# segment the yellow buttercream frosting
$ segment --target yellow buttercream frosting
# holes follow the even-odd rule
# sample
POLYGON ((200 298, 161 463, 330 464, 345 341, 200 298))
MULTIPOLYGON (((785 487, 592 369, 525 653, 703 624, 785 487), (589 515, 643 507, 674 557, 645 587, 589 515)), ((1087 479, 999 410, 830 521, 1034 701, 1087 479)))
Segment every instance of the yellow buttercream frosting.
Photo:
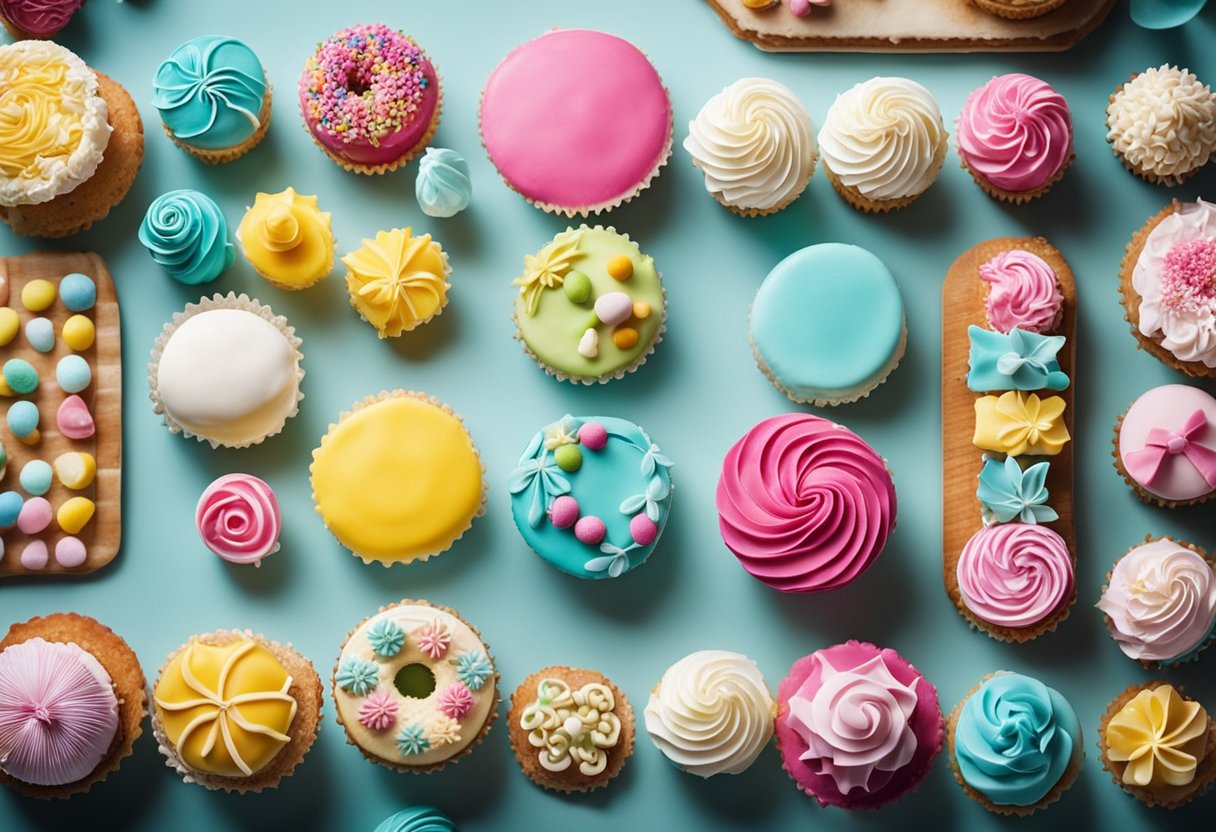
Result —
POLYGON ((366 321, 375 327, 380 338, 399 336, 402 332, 409 331, 440 313, 447 302, 449 266, 447 256, 440 245, 427 234, 413 236, 411 227, 377 232, 375 239, 364 239, 362 248, 343 256, 342 261, 349 269, 346 279, 352 305, 366 321))
POLYGON ((154 692, 155 707, 167 738, 182 762, 191 770, 226 777, 248 776, 265 767, 290 740, 288 733, 297 710, 297 703, 288 692, 293 678, 269 650, 247 637, 221 647, 194 641, 172 658, 163 671, 154 692))
POLYGON ((1141 691, 1108 721, 1105 737, 1108 757, 1113 761, 1127 763, 1122 775, 1123 783, 1139 787, 1162 786, 1186 786, 1194 780, 1199 762, 1207 752, 1208 714, 1198 702, 1185 700, 1171 685, 1161 685, 1155 688, 1141 691))
POLYGON ((320 211, 316 196, 298 194, 292 187, 278 193, 258 193, 252 206, 248 208, 236 232, 245 255, 257 272, 283 288, 295 290, 307 288, 317 283, 332 270, 334 255, 334 238, 331 225, 331 213, 320 211))
POLYGON ((980 449, 1016 456, 1027 454, 1040 455, 1057 455, 1070 438, 1063 417, 1065 402, 1058 395, 1040 399, 1038 395, 1021 391, 1010 391, 998 396, 984 396, 975 401, 976 422, 973 443, 980 449))
POLYGON ((482 466, 476 450, 460 419, 428 396, 400 393, 360 407, 333 426, 314 452, 311 479, 317 511, 338 541, 368 562, 378 561, 386 565, 426 557, 443 551, 468 528, 483 502, 482 466))

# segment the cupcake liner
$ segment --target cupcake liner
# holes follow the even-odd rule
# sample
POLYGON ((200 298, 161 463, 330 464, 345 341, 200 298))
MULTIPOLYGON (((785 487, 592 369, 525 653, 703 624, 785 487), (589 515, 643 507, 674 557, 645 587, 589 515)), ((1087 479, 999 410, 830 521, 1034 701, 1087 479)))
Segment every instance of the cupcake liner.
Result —
POLYGON ((301 341, 284 316, 274 314, 269 307, 243 293, 238 296, 230 291, 227 295, 215 294, 210 298, 204 297, 197 303, 188 304, 183 311, 175 313, 170 322, 165 324, 153 347, 148 367, 149 397, 153 404, 153 412, 162 416, 165 426, 174 434, 180 433, 185 437, 208 443, 214 448, 221 446, 233 448, 243 448, 258 444, 282 431, 288 421, 298 414, 299 403, 305 395, 298 388, 304 377, 303 355, 300 351, 301 341), (287 340, 296 356, 297 370, 297 388, 293 406, 276 429, 257 438, 238 443, 228 443, 194 434, 177 422, 164 407, 157 390, 157 372, 164 348, 179 326, 194 315, 216 309, 239 309, 256 315, 275 326, 287 340))
POLYGON ((1069 765, 1046 795, 1035 803, 1027 806, 994 803, 984 795, 966 782, 957 764, 955 746, 955 736, 958 720, 965 704, 980 688, 988 680, 1008 671, 999 671, 984 676, 957 704, 947 719, 947 734, 948 762, 954 778, 968 797, 990 812, 1003 815, 1025 817, 1058 801, 1071 786, 1081 771, 1084 754, 1080 735, 1077 739, 1069 765))
MULTIPOLYGON (((156 709, 152 707, 152 727, 159 751, 166 759, 166 766, 175 770, 186 783, 196 783, 210 790, 243 793, 277 787, 280 781, 293 773, 316 739, 324 698, 320 678, 310 661, 294 649, 290 642, 284 645, 248 630, 218 630, 192 639, 210 646, 223 646, 247 637, 270 651, 293 678, 287 693, 297 702, 297 711, 289 729, 291 738, 263 768, 248 777, 226 777, 192 770, 186 766, 168 739, 156 709)), ((165 667, 189 646, 188 642, 175 650, 167 657, 158 674, 152 690, 158 686, 165 667)))
MULTIPOLYGON (((395 398, 410 398, 425 402, 441 410, 458 421, 468 435, 463 418, 448 405, 431 395, 413 390, 394 389, 366 397, 352 406, 350 410, 341 412, 337 423, 331 423, 322 439, 318 448, 313 450, 313 460, 325 445, 334 428, 347 418, 362 409, 395 398)), ((447 551, 468 532, 475 520, 485 514, 488 488, 485 465, 475 444, 469 434, 470 445, 481 466, 482 478, 482 493, 480 506, 470 519, 468 525, 445 546, 439 550, 405 561, 385 561, 368 558, 357 552, 350 552, 367 564, 378 563, 387 569, 399 564, 421 563, 447 551)), ((310 483, 313 473, 313 463, 310 463, 309 470, 310 483)), ((316 493, 312 490, 310 497, 316 504, 316 493)), ((322 523, 329 529, 322 516, 322 523)), ((347 548, 339 539, 340 546, 347 548)))
POLYGON ((0 650, 36 638, 59 643, 74 643, 94 657, 109 674, 119 704, 118 728, 108 754, 88 776, 75 782, 59 786, 43 786, 22 782, 0 769, 0 784, 28 797, 42 800, 65 799, 75 794, 84 793, 119 769, 122 760, 131 755, 134 743, 142 733, 142 722, 148 706, 147 684, 136 655, 126 642, 109 628, 92 618, 74 613, 56 613, 12 625, 0 644, 0 650))
MULTIPOLYGON (((1182 184, 1199 173, 1207 165, 1200 165, 1182 173, 1170 175, 1161 175, 1135 166, 1113 146, 1113 138, 1108 132, 1106 139, 1112 146, 1112 152, 1124 167, 1130 172, 1151 184, 1165 186, 1176 186, 1182 184)), ((1137 78, 1141 73, 1134 72, 1129 75, 1128 82, 1119 85, 1109 97, 1106 113, 1108 129, 1111 110, 1117 98, 1124 88, 1125 84, 1137 78)))
POLYGON ((240 158, 256 147, 264 138, 270 125, 273 88, 264 71, 264 78, 266 86, 262 106, 258 115, 259 125, 253 134, 241 143, 227 148, 213 149, 200 148, 181 141, 171 133, 167 125, 162 124, 162 128, 166 136, 177 146, 205 163, 215 165, 224 164, 240 158))
POLYGON ((1157 496, 1144 489, 1128 472, 1123 462, 1119 449, 1120 434, 1124 418, 1127 412, 1126 410, 1117 417, 1114 429, 1112 456, 1114 461, 1114 466, 1127 485, 1135 494, 1140 501, 1150 505, 1155 504, 1165 508, 1173 509, 1182 506, 1189 506, 1203 504, 1216 497, 1216 488, 1205 494, 1188 500, 1168 500, 1157 496))
POLYGON ((864 196, 857 188, 845 185, 825 162, 824 167, 826 175, 836 191, 847 203, 855 209, 867 213, 885 213, 906 207, 916 200, 923 192, 909 196, 883 200, 872 199, 864 196))
MULTIPOLYGON (((803 195, 809 185, 818 164, 818 156, 814 155, 812 159, 811 171, 803 188, 789 196, 787 199, 776 205, 768 208, 745 208, 729 203, 720 192, 709 191, 710 195, 721 205, 736 215, 749 218, 754 217, 767 216, 777 213, 786 208, 803 195)), ((695 169, 700 170, 694 159, 691 164, 695 169)))
MULTIPOLYGON (((501 678, 491 652, 490 647, 478 629, 449 607, 422 600, 405 599, 379 607, 376 614, 401 606, 426 606, 446 613, 459 620, 473 632, 484 646, 486 655, 494 669, 494 700, 476 737, 453 756, 439 762, 421 766, 409 766, 384 759, 366 750, 354 740, 343 721, 340 709, 335 706, 336 721, 343 728, 347 743, 357 748, 364 758, 370 762, 400 773, 427 774, 438 772, 448 765, 457 762, 468 754, 483 741, 497 718, 501 703, 501 678)), ((374 616, 368 615, 349 631, 339 649, 339 659, 335 663, 330 683, 330 694, 337 703, 337 688, 336 677, 341 654, 354 633, 374 616)))
POLYGON ((1012 5, 1001 0, 971 0, 975 5, 981 9, 1002 18, 1013 20, 1028 20, 1045 15, 1055 10, 1064 4, 1065 0, 1044 0, 1040 3, 1027 6, 1012 5))
MULTIPOLYGON (((1132 699, 1143 690, 1151 690, 1169 683, 1159 680, 1154 680, 1146 683, 1129 685, 1112 701, 1103 714, 1099 725, 1097 742, 1102 766, 1111 776, 1114 783, 1126 792, 1148 806, 1172 809, 1185 805, 1208 790, 1216 779, 1216 721, 1209 711, 1209 730, 1205 755, 1199 762, 1194 781, 1186 786, 1139 787, 1122 782, 1122 771, 1126 765, 1109 761, 1106 734, 1109 722, 1132 699)), ((1181 687, 1173 685, 1180 694, 1185 694, 1181 687)))
POLYGON ((1028 191, 1009 191, 997 187, 969 166, 964 160, 960 162, 960 166, 967 171, 977 185, 990 196, 1005 203, 1020 205, 1025 204, 1044 195, 1057 183, 1062 179, 1065 173, 1076 160, 1075 150, 1070 148, 1069 157, 1056 173, 1047 182, 1035 189, 1028 191))

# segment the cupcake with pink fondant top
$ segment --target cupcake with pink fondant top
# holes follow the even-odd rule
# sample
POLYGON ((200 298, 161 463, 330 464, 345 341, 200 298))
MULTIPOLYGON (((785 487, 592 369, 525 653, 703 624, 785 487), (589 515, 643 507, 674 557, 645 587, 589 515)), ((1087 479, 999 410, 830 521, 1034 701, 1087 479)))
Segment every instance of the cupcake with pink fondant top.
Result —
POLYGON ((343 168, 357 173, 376 174, 392 171, 422 151, 438 127, 442 101, 439 76, 428 57, 413 39, 399 31, 378 23, 357 25, 339 31, 321 43, 307 61, 298 85, 301 110, 307 128, 321 149, 343 168))
POLYGON ((979 276, 987 286, 985 305, 987 323, 994 332, 1007 333, 1016 328, 1029 332, 1044 334, 1052 332, 1059 325, 1062 313, 1063 299, 1054 270, 1048 263, 1036 254, 1020 249, 1010 249, 999 254, 979 267, 979 276))
POLYGON ((1046 193, 1074 160, 1073 129, 1069 107, 1064 97, 1043 80, 1021 73, 1012 73, 995 77, 970 95, 957 122, 957 143, 962 163, 979 185, 992 196, 1006 202, 1023 203, 1046 193))
POLYGON ((15 39, 47 39, 52 38, 69 23, 83 3, 83 0, 0 0, 0 21, 15 39))
POLYGON ((1216 494, 1216 399, 1200 388, 1179 384, 1155 387, 1137 398, 1120 418, 1115 429, 1115 465, 1128 484, 1142 501, 1170 507, 1206 502, 1216 494))
POLYGON ((823 805, 851 809, 874 809, 894 801, 916 788, 928 773, 943 743, 944 723, 935 687, 895 650, 851 641, 815 652, 796 661, 778 687, 777 745, 784 768, 800 789, 823 805))
POLYGON ((201 496, 196 509, 196 524, 204 545, 211 551, 230 563, 260 566, 263 558, 278 551, 281 526, 281 516, 276 496, 272 488, 260 478, 248 474, 236 473, 222 476, 211 483, 201 496))

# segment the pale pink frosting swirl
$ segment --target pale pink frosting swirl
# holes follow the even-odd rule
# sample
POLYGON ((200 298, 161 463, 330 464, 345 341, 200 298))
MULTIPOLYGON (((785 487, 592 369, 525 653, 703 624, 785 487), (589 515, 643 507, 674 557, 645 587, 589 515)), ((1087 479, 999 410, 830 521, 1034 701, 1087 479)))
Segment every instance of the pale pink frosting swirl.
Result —
POLYGON ((984 621, 1000 627, 1017 628, 1031 627, 1049 618, 1071 597, 1074 587, 1074 566, 1066 543, 1057 533, 1040 524, 1010 523, 980 528, 966 544, 957 564, 957 580, 965 604, 974 615, 984 621))
POLYGON ((1059 323, 1063 300, 1055 273, 1051 266, 1039 256, 1024 250, 1014 249, 999 254, 979 267, 979 275, 989 285, 986 303, 986 315, 989 326, 996 332, 1006 333, 1015 327, 1031 332, 1044 333, 1052 331, 1059 323))
POLYGON ((0 0, 0 14, 17 28, 30 35, 43 38, 54 35, 68 24, 82 4, 83 0, 0 0))
POLYGON ((1067 163, 1073 152, 1073 129, 1067 101, 1047 83, 1030 75, 1013 73, 995 77, 970 95, 958 120, 957 137, 959 153, 967 167, 997 188, 1012 192, 1034 191, 1047 184, 1067 163))
POLYGON ((839 588, 857 578, 878 557, 895 525, 897 505, 894 485, 881 457, 861 438, 843 426, 810 414, 788 414, 761 421, 730 448, 724 460, 716 497, 722 539, 750 574, 770 586, 785 592, 810 592, 839 588))
POLYGON ((268 484, 255 476, 237 473, 223 476, 214 481, 204 492, 199 501, 196 512, 197 528, 207 548, 222 558, 232 563, 260 565, 262 558, 278 550, 281 527, 280 511, 274 492, 268 484))

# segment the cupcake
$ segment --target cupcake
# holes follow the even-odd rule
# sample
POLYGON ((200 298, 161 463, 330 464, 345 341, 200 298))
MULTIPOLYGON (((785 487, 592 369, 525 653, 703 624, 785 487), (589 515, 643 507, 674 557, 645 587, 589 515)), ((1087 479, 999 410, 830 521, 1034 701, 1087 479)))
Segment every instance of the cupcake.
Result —
POLYGON ((12 625, 0 644, 0 783, 22 794, 41 799, 63 798, 85 792, 116 770, 142 732, 141 724, 146 712, 146 683, 137 657, 125 641, 94 619, 72 613, 58 613, 12 625))
POLYGON ((236 238, 244 255, 260 276, 278 288, 293 291, 309 288, 329 274, 333 267, 334 243, 330 213, 319 210, 316 196, 298 195, 292 187, 278 193, 257 193, 253 206, 248 207, 236 231, 236 238))
POLYGON ((236 564, 251 564, 257 567, 265 557, 279 550, 279 537, 281 530, 281 516, 274 490, 262 480, 249 474, 237 473, 222 476, 213 481, 202 494, 196 509, 196 527, 206 548, 226 561, 236 564))
POLYGON ((650 738, 667 759, 683 771, 705 778, 721 774, 738 774, 748 769, 769 744, 773 736, 776 708, 766 683, 755 663, 742 654, 718 650, 706 650, 689 654, 669 667, 651 693, 644 713, 646 727, 650 738))
POLYGON ((373 832, 457 832, 457 825, 445 814, 433 806, 418 805, 398 812, 385 819, 374 828, 373 832))
POLYGON ((213 281, 231 266, 235 258, 234 247, 229 238, 228 226, 220 207, 208 196, 195 190, 180 189, 164 193, 151 203, 139 228, 138 237, 156 263, 178 282, 188 285, 197 285, 213 281))
POLYGON ((208 789, 242 793, 277 787, 281 779, 292 774, 316 739, 323 699, 321 680, 309 660, 291 648, 245 631, 230 630, 196 636, 169 656, 154 686, 152 727, 167 765, 177 771, 186 783, 196 783, 208 789))
POLYGON ((418 204, 424 213, 431 217, 449 218, 468 208, 472 195, 472 187, 468 163, 461 155, 452 150, 443 148, 427 148, 420 161, 415 184, 415 193, 418 204))
POLYGON ((998 253, 979 266, 978 273, 985 286, 984 304, 986 325, 994 332, 1007 334, 1016 329, 1038 334, 1050 334, 1060 326, 1063 315, 1063 296, 1055 270, 1040 254, 1021 248, 1013 248, 998 253))
POLYGON ((632 707, 623 693, 606 677, 596 671, 556 666, 541 669, 525 679, 512 694, 508 719, 510 745, 523 773, 541 788, 567 793, 586 792, 604 787, 619 774, 634 749, 634 723, 632 707))
POLYGON ((1194 175, 1209 162, 1216 148, 1216 94, 1188 70, 1164 64, 1158 68, 1151 67, 1133 76, 1112 94, 1106 112, 1107 139, 1115 154, 1129 171, 1154 184, 1177 185, 1194 175))
POLYGON ((382 566, 425 560, 450 548, 484 511, 484 471, 477 450, 461 419, 446 405, 423 393, 398 390, 368 397, 340 416, 313 451, 310 478, 315 506, 324 523, 341 544, 366 563, 379 562, 382 566))
POLYGON ((153 106, 159 111, 165 133, 175 144, 206 163, 217 164, 234 161, 252 150, 265 136, 270 122, 272 92, 263 66, 251 47, 236 38, 210 35, 192 39, 181 45, 157 68, 153 81, 153 106))
POLYGON ((840 195, 854 208, 867 212, 883 212, 908 206, 937 180, 945 158, 948 137, 937 101, 927 89, 912 80, 898 77, 874 77, 839 95, 829 109, 818 139, 821 156, 829 179, 840 195))
POLYGON ((568 574, 587 579, 616 578, 646 562, 656 546, 669 517, 673 488, 670 473, 672 462, 640 427, 624 419, 603 416, 575 417, 568 415, 534 434, 508 481, 513 519, 525 541, 545 561, 568 574))
POLYGON ((642 366, 661 339, 666 317, 665 295, 660 275, 651 257, 642 254, 634 241, 611 228, 582 226, 561 232, 537 254, 524 257, 524 273, 511 282, 520 287, 514 310, 517 337, 526 352, 544 371, 561 381, 588 384, 618 379, 642 366))
POLYGON ((864 440, 844 426, 810 414, 793 413, 762 420, 731 447, 724 458, 716 493, 719 527, 724 542, 754 578, 781 592, 818 592, 844 587, 863 574, 880 555, 896 523, 897 502, 894 484, 882 458, 864 440))
POLYGON ((110 78, 91 69, 75 54, 54 42, 38 40, 0 46, 0 111, 19 112, 25 117, 0 121, 0 220, 9 224, 15 234, 43 237, 63 237, 83 231, 102 218, 124 197, 134 180, 143 156, 143 131, 139 113, 126 90, 110 78))
POLYGON ((1107 708, 1100 723, 1098 742, 1103 766, 1122 789, 1147 805, 1171 809, 1186 804, 1207 790, 1216 778, 1216 728, 1205 708, 1166 682, 1153 681, 1128 687, 1107 708))
POLYGON ((168 431, 220 446, 239 448, 254 445, 281 432, 287 420, 296 415, 301 398, 300 383, 303 377, 301 342, 283 316, 247 296, 230 293, 201 299, 197 304, 189 304, 166 325, 154 345, 148 369, 153 412, 161 414, 168 431))
POLYGON ((1120 286, 1126 316, 1140 347, 1168 365, 1193 377, 1216 377, 1216 206, 1199 198, 1195 203, 1173 202, 1152 218, 1131 238, 1121 263, 1120 286))
POLYGON ((949 761, 955 777, 968 796, 992 813, 1025 816, 1056 802, 1072 784, 1081 770, 1084 755, 1079 721, 1070 703, 1059 692, 1028 676, 1002 671, 985 677, 955 708, 948 720, 949 761))
POLYGON ((83 0, 0 0, 0 21, 14 39, 51 39, 68 24, 83 4, 83 0))
POLYGON ((1075 158, 1071 115, 1066 99, 1046 82, 1027 74, 1013 73, 996 77, 970 94, 959 117, 956 128, 958 149, 962 164, 979 186, 992 196, 1005 202, 1022 203, 1043 195, 1059 180, 1075 158))
POLYGON ((482 140, 490 159, 508 186, 543 211, 573 216, 610 210, 646 189, 670 156, 673 138, 672 107, 661 78, 644 54, 628 41, 608 33, 582 29, 554 29, 512 50, 491 74, 482 92, 479 121, 482 140))
POLYGON ((888 377, 904 355, 907 339, 903 300, 894 278, 880 258, 860 247, 837 243, 811 245, 788 256, 770 271, 756 294, 749 316, 749 340, 760 371, 793 402, 832 407, 866 397, 888 377))
POLYGON ((1042 16, 1063 6, 1067 0, 967 0, 981 9, 999 17, 1015 20, 1026 20, 1042 16))
POLYGON ((347 739, 369 761, 400 772, 431 773, 461 758, 486 736, 498 712, 498 675, 488 651, 476 630, 452 610, 422 601, 405 600, 385 607, 362 622, 345 638, 331 684, 339 724, 346 730, 347 739))
POLYGON ((1140 662, 1146 669, 1155 670, 1193 660, 1211 641, 1216 620, 1216 567, 1201 548, 1165 537, 1156 538, 1146 537, 1145 543, 1133 547, 1114 564, 1096 607, 1103 612, 1109 634, 1126 656, 1140 662))
POLYGON ((428 144, 439 124, 442 98, 439 76, 427 56, 412 38, 381 23, 344 28, 320 43, 306 63, 298 83, 300 109, 306 126, 314 141, 329 157, 346 170, 362 174, 384 174, 408 162, 428 144))
POLYGON ((785 208, 802 194, 814 171, 816 156, 812 122, 805 108, 790 89, 774 80, 750 77, 740 79, 709 99, 689 125, 689 133, 683 144, 695 167, 702 171, 708 192, 724 206, 743 216, 767 215, 785 208))
POLYGON ((824 806, 871 810, 895 801, 917 787, 929 772, 943 741, 943 719, 935 687, 894 650, 851 641, 811 653, 795 662, 778 687, 777 746, 785 770, 800 789, 824 806))
POLYGON ((1116 469, 1141 500, 1171 508, 1202 503, 1216 495, 1216 399, 1199 388, 1180 384, 1171 384, 1153 388, 1136 399, 1115 425, 1114 456, 1116 469))
POLYGON ((376 329, 379 338, 396 337, 429 321, 441 313, 448 300, 450 265, 441 245, 428 234, 413 236, 411 227, 377 232, 375 239, 364 239, 362 248, 341 257, 348 270, 345 280, 351 305, 362 318, 376 329))

